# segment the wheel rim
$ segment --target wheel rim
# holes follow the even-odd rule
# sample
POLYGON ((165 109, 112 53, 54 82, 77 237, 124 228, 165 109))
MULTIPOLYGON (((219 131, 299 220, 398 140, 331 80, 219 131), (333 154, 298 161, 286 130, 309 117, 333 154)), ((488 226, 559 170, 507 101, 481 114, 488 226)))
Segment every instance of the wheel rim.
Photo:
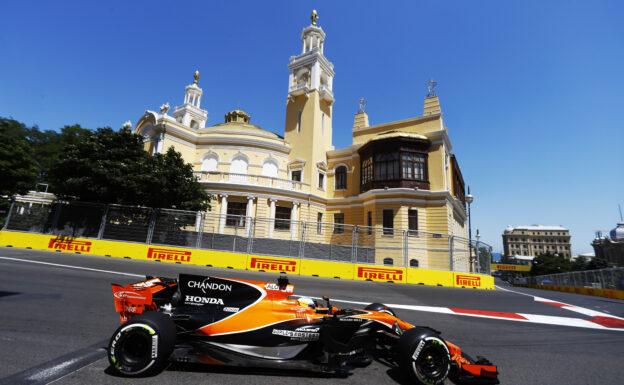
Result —
POLYGON ((432 338, 427 340, 422 348, 418 353, 416 359, 412 358, 412 366, 415 374, 420 380, 437 381, 444 380, 448 374, 450 367, 450 359, 448 351, 442 341, 432 338))
POLYGON ((446 352, 442 347, 432 345, 423 349, 419 358, 416 362, 417 366, 426 378, 436 378, 445 373, 448 363, 446 352))
POLYGON ((125 364, 134 365, 147 361, 149 361, 151 352, 151 342, 150 338, 147 334, 140 331, 133 331, 123 341, 121 352, 121 357, 125 364))

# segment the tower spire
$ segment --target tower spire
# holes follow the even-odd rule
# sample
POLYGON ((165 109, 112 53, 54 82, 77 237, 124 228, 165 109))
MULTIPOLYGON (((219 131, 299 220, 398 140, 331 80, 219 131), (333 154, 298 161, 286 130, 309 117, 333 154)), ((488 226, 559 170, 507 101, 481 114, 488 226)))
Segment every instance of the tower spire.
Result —
POLYGON ((316 10, 314 9, 310 17, 313 26, 317 26, 316 20, 318 19, 318 15, 316 10))

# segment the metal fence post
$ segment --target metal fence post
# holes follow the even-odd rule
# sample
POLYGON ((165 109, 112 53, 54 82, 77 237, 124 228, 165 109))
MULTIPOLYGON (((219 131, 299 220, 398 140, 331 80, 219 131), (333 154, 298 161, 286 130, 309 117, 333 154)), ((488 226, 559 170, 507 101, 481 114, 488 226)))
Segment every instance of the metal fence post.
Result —
POLYGON ((300 259, 305 257, 305 249, 304 251, 307 222, 300 221, 299 243, 300 241, 299 246, 298 258, 300 259))
POLYGON ((107 220, 107 216, 109 211, 109 205, 107 205, 103 215, 99 231, 98 232, 97 239, 102 239, 103 237, 104 232, 107 220))
POLYGON ((476 256, 476 263, 477 273, 481 274, 480 261, 480 256, 479 241, 477 241, 476 244, 476 248, 475 252, 476 256))
POLYGON ((453 236, 451 235, 449 235, 449 269, 450 271, 454 271, 453 254, 453 236))
POLYGON ((352 263, 357 263, 358 241, 359 243, 358 236, 358 226, 354 226, 352 229, 352 263))
POLYGON ((8 213, 8 214, 4 223, 3 228, 2 230, 6 230, 12 214, 13 212, 14 207, 15 203, 15 200, 12 198, 10 207, 8 213))
POLYGON ((147 237, 146 240, 146 244, 151 244, 155 225, 157 216, 157 213, 158 209, 152 209, 152 214, 150 219, 150 223, 148 229, 147 237))
POLYGON ((408 231, 403 230, 403 260, 404 258, 403 265, 405 268, 409 267, 408 260, 408 231))
POLYGON ((197 214, 196 233, 197 233, 196 248, 201 248, 202 242, 203 233, 204 219, 204 213, 198 210, 197 214))
POLYGON ((253 249, 253 243, 254 237, 255 232, 256 218, 251 218, 249 222, 250 230, 249 229, 249 234, 247 242, 247 254, 251 254, 253 249))

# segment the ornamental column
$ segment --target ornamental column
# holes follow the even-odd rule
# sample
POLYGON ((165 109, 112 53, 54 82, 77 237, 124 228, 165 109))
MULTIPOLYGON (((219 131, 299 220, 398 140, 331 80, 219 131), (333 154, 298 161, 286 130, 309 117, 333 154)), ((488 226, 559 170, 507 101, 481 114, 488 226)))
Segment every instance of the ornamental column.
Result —
POLYGON ((253 212, 253 203, 254 197, 252 196, 248 196, 247 199, 248 199, 246 217, 246 234, 247 238, 249 238, 251 234, 251 224, 253 212))
POLYGON ((276 212, 275 206, 277 199, 275 199, 271 198, 270 200, 269 198, 270 204, 269 223, 268 236, 269 238, 273 238, 273 234, 275 221, 275 210, 276 212))
POLYGON ((221 207, 220 211, 219 228, 219 233, 223 235, 224 231, 227 215, 227 199, 228 195, 226 194, 221 194, 221 207))
POLYGON ((291 212, 291 240, 296 240, 297 234, 297 225, 298 221, 297 221, 299 205, 299 202, 293 202, 293 206, 291 212))

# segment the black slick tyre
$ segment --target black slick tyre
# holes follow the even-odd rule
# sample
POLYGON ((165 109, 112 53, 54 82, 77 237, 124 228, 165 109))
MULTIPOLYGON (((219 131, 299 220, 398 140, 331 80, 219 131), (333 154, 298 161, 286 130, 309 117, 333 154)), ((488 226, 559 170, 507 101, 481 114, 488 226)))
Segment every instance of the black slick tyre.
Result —
POLYGON ((393 309, 381 303, 373 303, 368 305, 363 309, 365 310, 369 310, 388 313, 389 314, 395 317, 396 317, 396 314, 393 309))
POLYGON ((108 348, 108 358, 111 368, 119 374, 127 376, 142 376, 151 374, 163 368, 174 347, 176 335, 176 326, 169 316, 158 312, 149 312, 133 318, 119 327, 111 337, 108 348))
POLYGON ((412 380, 420 384, 426 384, 431 385, 442 384, 448 376, 451 369, 451 360, 449 351, 443 339, 438 335, 427 329, 415 327, 405 332, 400 338, 396 348, 397 349, 399 365, 405 374, 412 380))

